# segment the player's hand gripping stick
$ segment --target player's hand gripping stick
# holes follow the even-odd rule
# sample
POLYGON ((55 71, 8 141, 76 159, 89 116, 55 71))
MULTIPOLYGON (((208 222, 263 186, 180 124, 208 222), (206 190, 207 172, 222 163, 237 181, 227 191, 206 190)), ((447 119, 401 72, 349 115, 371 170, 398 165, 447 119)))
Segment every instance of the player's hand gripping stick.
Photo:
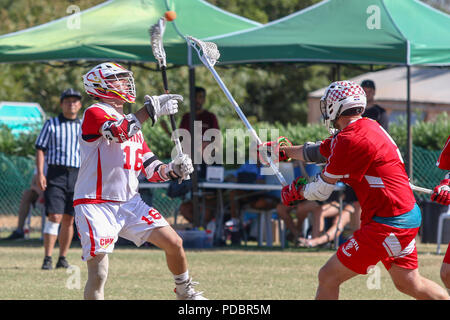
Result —
MULTIPOLYGON (((149 30, 150 35, 151 39, 151 45, 153 54, 158 62, 162 75, 164 90, 167 95, 169 91, 166 70, 166 56, 165 51, 163 45, 163 37, 165 30, 166 23, 166 19, 170 21, 174 20, 176 16, 175 12, 171 11, 167 11, 165 16, 159 19, 157 23, 152 26, 149 30)), ((179 138, 176 134, 176 125, 174 115, 170 114, 170 119, 172 131, 173 138, 177 149, 177 154, 179 155, 183 154, 183 152, 179 138)), ((185 179, 189 179, 188 175, 185 179)), ((181 183, 181 178, 178 182, 181 183)))

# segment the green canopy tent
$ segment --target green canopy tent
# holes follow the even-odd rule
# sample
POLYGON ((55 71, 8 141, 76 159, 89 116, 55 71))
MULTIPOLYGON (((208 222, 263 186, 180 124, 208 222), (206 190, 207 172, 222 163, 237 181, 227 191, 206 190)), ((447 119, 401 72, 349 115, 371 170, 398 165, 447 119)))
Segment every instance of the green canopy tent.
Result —
POLYGON ((156 62, 151 51, 148 30, 167 10, 174 10, 177 14, 177 18, 172 22, 167 23, 164 38, 164 46, 167 57, 167 62, 177 65, 189 65, 187 47, 183 35, 192 35, 196 37, 203 38, 247 29, 262 25, 258 23, 222 10, 202 0, 110 0, 92 8, 28 29, 0 36, 0 63, 35 62, 45 61, 108 60, 131 62, 156 62))
POLYGON ((290 62, 314 62, 411 65, 450 65, 450 16, 428 6, 417 0, 326 0, 280 19, 252 29, 235 32, 231 34, 210 37, 204 40, 213 41, 219 45, 221 53, 221 63, 290 62))
POLYGON ((410 92, 410 65, 450 66, 450 16, 439 11, 417 0, 326 0, 280 19, 252 29, 235 32, 231 34, 211 37, 203 40, 216 42, 221 53, 220 64, 276 62, 297 62, 400 65, 406 66, 407 76, 407 107, 408 139, 407 157, 408 161, 407 171, 412 176, 412 146, 410 92))
MULTIPOLYGON (((189 75, 191 115, 191 119, 195 119, 194 89, 195 81, 195 64, 199 65, 197 57, 193 57, 184 38, 185 34, 200 38, 204 38, 247 29, 262 25, 261 24, 225 11, 203 0, 110 0, 91 8, 51 22, 24 30, 0 36, 0 63, 18 63, 33 62, 94 60, 103 61, 111 60, 125 62, 156 62, 150 47, 149 27, 154 24, 169 10, 175 11, 177 15, 176 19, 167 23, 164 35, 164 47, 167 58, 167 63, 180 66, 189 65, 189 75)), ((194 173, 193 180, 194 208, 196 213, 198 208, 197 187, 197 177, 194 173)), ((195 148, 192 144, 192 153, 195 148)), ((191 126, 193 131, 193 120, 191 126)))

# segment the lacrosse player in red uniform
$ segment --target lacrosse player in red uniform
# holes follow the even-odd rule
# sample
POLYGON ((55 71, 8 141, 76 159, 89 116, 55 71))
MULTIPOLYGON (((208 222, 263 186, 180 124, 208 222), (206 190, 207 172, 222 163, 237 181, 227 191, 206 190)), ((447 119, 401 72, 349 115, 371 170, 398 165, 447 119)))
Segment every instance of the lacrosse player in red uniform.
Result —
POLYGON ((75 218, 83 251, 82 260, 87 261, 88 277, 84 293, 85 299, 104 299, 104 287, 108 272, 108 254, 112 252, 115 244, 119 236, 134 242, 138 247, 147 241, 165 251, 168 268, 174 274, 176 298, 187 300, 204 300, 203 294, 192 289, 194 284, 189 276, 186 257, 182 244, 182 240, 158 211, 144 203, 138 193, 138 176, 142 171, 150 182, 160 182, 172 179, 184 180, 193 172, 192 160, 185 154, 178 155, 174 160, 167 164, 162 163, 151 151, 144 140, 141 130, 142 123, 150 118, 153 124, 162 116, 176 113, 178 109, 178 101, 182 101, 181 95, 167 94, 156 96, 145 96, 145 105, 135 113, 124 115, 123 106, 125 102, 134 103, 136 96, 132 72, 117 64, 108 62, 97 65, 83 76, 84 86, 87 93, 98 101, 85 110, 80 134, 81 165, 75 188, 74 205, 76 214, 75 218))
POLYGON ((449 299, 447 292, 437 284, 421 276, 418 271, 417 253, 415 239, 421 223, 421 212, 415 201, 399 150, 390 136, 376 121, 361 116, 366 106, 366 97, 362 88, 356 83, 349 81, 336 81, 329 86, 321 100, 320 107, 326 124, 332 136, 320 143, 308 143, 302 146, 280 147, 279 152, 290 158, 309 162, 326 163, 324 170, 311 183, 300 177, 282 189, 282 200, 285 205, 290 205, 301 199, 324 201, 330 196, 339 180, 351 186, 355 192, 362 209, 361 216, 361 226, 348 241, 341 245, 338 250, 319 271, 316 299, 338 299, 340 284, 360 274, 365 274, 380 261, 384 264, 398 290, 417 299, 449 299))
MULTIPOLYGON (((431 200, 446 206, 450 206, 450 172, 447 172, 443 180, 435 187, 431 196, 431 200)), ((441 278, 446 287, 448 292, 450 293, 450 242, 441 267, 441 273, 440 271, 441 278)), ((440 169, 446 170, 450 170, 450 136, 449 136, 441 153, 436 164, 440 169)))

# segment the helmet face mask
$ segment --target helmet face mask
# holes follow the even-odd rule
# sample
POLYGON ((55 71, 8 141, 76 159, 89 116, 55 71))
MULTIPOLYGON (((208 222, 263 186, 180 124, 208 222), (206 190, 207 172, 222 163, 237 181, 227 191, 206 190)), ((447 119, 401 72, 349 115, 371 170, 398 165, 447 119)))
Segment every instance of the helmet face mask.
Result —
MULTIPOLYGON (((326 127, 330 134, 335 134, 334 129, 331 128, 332 125, 330 119, 329 115, 327 111, 327 103, 326 98, 322 97, 320 101, 320 110, 322 115, 322 119, 324 123, 325 127, 326 127)), ((334 124, 333 125, 334 127, 334 124)))
POLYGON ((136 97, 135 90, 134 80, 131 73, 122 73, 118 74, 111 75, 106 78, 105 82, 109 91, 114 93, 121 97, 121 98, 127 102, 129 102, 131 96, 136 97))
POLYGON ((125 102, 134 103, 136 98, 135 86, 134 82, 133 73, 120 65, 115 63, 107 62, 96 66, 83 76, 83 80, 85 89, 88 94, 96 98, 105 99, 119 99, 125 102))
POLYGON ((324 95, 320 101, 320 110, 322 114, 325 125, 331 134, 334 134, 336 130, 330 127, 335 127, 335 124, 340 115, 345 111, 354 108, 362 108, 363 111, 366 106, 366 96, 364 90, 357 84, 351 81, 344 80, 346 81, 337 81, 332 83, 326 90, 324 95))

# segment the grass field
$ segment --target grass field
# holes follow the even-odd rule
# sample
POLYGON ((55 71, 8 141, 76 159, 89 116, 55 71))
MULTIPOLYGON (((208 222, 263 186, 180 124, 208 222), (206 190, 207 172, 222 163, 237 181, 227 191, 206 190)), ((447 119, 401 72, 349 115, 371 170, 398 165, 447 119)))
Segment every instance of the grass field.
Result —
MULTIPOLYGON (((299 300, 310 300, 314 298, 317 284, 317 273, 320 268, 332 255, 334 251, 326 249, 316 249, 290 248, 282 250, 278 248, 268 249, 249 245, 248 247, 197 250, 187 249, 190 273, 200 283, 197 287, 200 291, 204 291, 207 298, 218 300, 299 300)), ((75 300, 83 298, 83 290, 87 275, 86 264, 80 259, 81 251, 79 243, 74 241, 67 260, 76 268, 70 272, 61 269, 46 271, 40 269, 43 257, 43 246, 37 235, 32 234, 32 240, 0 241, 0 299, 41 300, 75 300)), ((172 277, 166 266, 164 253, 159 249, 148 247, 137 248, 127 245, 117 247, 110 257, 110 270, 106 288, 106 299, 166 300, 174 298, 172 277)), ((341 299, 352 300, 380 300, 411 299, 397 291, 393 285, 387 272, 379 263, 379 284, 374 280, 375 274, 356 277, 343 285, 341 291, 341 299)), ((418 244, 419 258, 419 269, 422 275, 442 285, 439 275, 443 255, 435 255, 436 244, 418 244)), ((56 247, 52 260, 56 263, 58 252, 56 247)), ((4 237, 8 233, 0 233, 0 237, 4 237)), ((446 244, 440 248, 445 252, 446 244)))

